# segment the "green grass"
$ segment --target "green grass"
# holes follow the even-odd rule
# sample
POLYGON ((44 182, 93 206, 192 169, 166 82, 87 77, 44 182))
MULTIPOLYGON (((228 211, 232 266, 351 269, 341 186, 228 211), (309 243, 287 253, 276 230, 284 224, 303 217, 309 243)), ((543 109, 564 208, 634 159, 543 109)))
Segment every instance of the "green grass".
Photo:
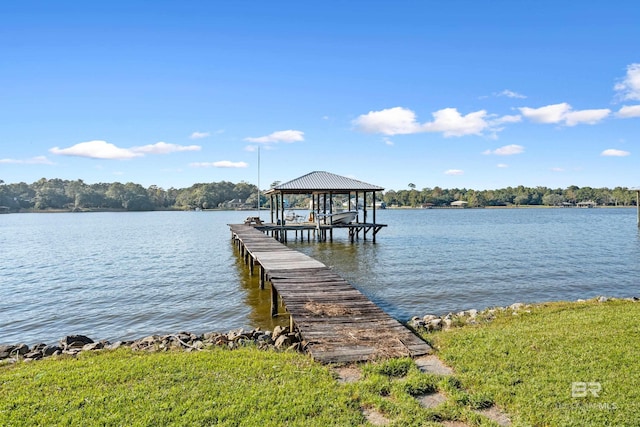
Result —
POLYGON ((127 349, 82 354, 77 358, 49 359, 0 367, 0 426, 63 426, 207 426, 369 426, 362 410, 375 410, 390 421, 390 426, 437 426, 441 420, 466 420, 472 425, 494 426, 488 420, 474 413, 472 409, 483 407, 479 400, 465 391, 456 379, 422 373, 411 359, 398 359, 361 365, 362 377, 357 383, 341 384, 332 370, 301 354, 268 352, 249 348, 231 351, 218 349, 193 353, 174 352, 156 353, 133 352, 127 349), (434 409, 423 408, 416 398, 439 390, 450 396, 450 400, 434 409))
POLYGON ((247 348, 232 351, 219 349, 188 353, 182 352, 147 353, 124 350, 81 353, 79 357, 51 358, 34 362, 0 366, 0 426, 191 426, 369 426, 362 410, 375 411, 388 420, 390 426, 441 426, 444 420, 461 421, 470 426, 494 426, 498 425, 476 412, 496 404, 510 414, 515 426, 637 426, 640 407, 640 303, 612 301, 604 303, 558 303, 536 306, 515 316, 510 311, 500 312, 493 321, 425 335, 436 347, 441 358, 455 369, 454 377, 422 373, 411 359, 396 359, 360 365, 361 377, 357 382, 342 384, 330 368, 314 362, 307 356, 289 352, 280 353, 247 348), (572 397, 572 383, 600 384, 599 396, 572 397), (435 392, 445 395, 447 400, 433 409, 420 406, 419 397, 435 392))
POLYGON ((84 354, 76 359, 50 360, 6 366, 0 369, 0 426, 43 425, 87 426, 91 425, 120 426, 218 425, 223 426, 302 426, 359 425, 365 422, 356 402, 346 389, 340 387, 329 370, 298 354, 266 352, 251 349, 232 351, 217 350, 192 353, 135 353, 127 350, 84 354))
POLYGON ((621 301, 611 301, 604 303, 590 301, 582 303, 553 303, 531 307, 530 313, 522 312, 514 316, 511 311, 504 312, 491 322, 480 326, 471 326, 425 335, 439 350, 439 356, 453 367, 464 388, 494 401, 512 415, 515 426, 638 426, 640 405, 640 303, 621 301))

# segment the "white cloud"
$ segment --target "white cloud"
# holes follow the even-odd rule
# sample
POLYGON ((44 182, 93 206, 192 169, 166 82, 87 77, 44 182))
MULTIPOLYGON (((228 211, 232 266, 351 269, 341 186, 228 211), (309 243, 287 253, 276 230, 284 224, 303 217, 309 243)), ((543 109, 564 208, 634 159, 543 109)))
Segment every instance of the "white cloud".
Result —
POLYGON ((611 114, 611 110, 607 109, 591 109, 589 110, 572 111, 567 113, 564 119, 567 126, 574 126, 578 124, 588 124, 592 125, 599 122, 611 114))
POLYGON ((636 105, 632 106, 624 106, 620 108, 616 115, 620 118, 627 118, 640 117, 640 105, 636 105))
POLYGON ((523 99, 527 98, 526 96, 510 90, 506 89, 501 92, 495 94, 495 96, 502 97, 514 98, 523 99))
POLYGON ((496 166, 499 168, 508 168, 509 166, 507 164, 501 163, 496 166))
POLYGON ((620 150, 614 149, 607 149, 602 152, 600 156, 621 157, 629 156, 631 153, 627 151, 620 150))
POLYGON ((521 107, 519 109, 523 116, 534 122, 541 123, 558 123, 563 120, 563 118, 567 112, 572 108, 568 103, 562 103, 558 104, 550 105, 538 108, 521 107))
POLYGON ((49 150, 52 154, 85 157, 99 159, 117 159, 121 160, 126 159, 130 159, 144 155, 143 153, 135 152, 129 149, 123 149, 105 141, 95 140, 94 141, 82 142, 67 148, 62 149, 55 147, 49 150))
POLYGON ((56 164, 51 161, 45 156, 39 156, 23 160, 19 159, 9 159, 11 158, 0 159, 0 164, 27 164, 48 165, 52 165, 56 164))
POLYGON ((387 137, 384 137, 383 140, 386 145, 390 146, 394 146, 394 142, 387 137))
POLYGON ((196 145, 184 146, 162 142, 157 142, 159 143, 147 145, 139 147, 134 147, 130 150, 135 153, 150 154, 168 154, 173 152, 196 151, 201 150, 201 146, 196 145))
POLYGON ((32 158, 25 161, 26 164, 38 164, 51 165, 55 164, 55 163, 51 161, 45 156, 37 156, 32 158))
POLYGON ((248 167, 248 164, 244 162, 234 162, 225 160, 225 161, 208 162, 204 162, 190 163, 189 165, 190 167, 203 168, 213 167, 220 168, 244 168, 248 167))
POLYGON ((452 176, 459 175, 463 175, 464 173, 464 171, 463 170, 455 169, 450 169, 444 172, 445 175, 454 175, 452 176))
POLYGON ((378 111, 372 111, 359 117, 352 122, 361 131, 369 133, 381 133, 387 135, 412 134, 424 132, 440 132, 445 137, 472 135, 481 135, 486 129, 495 132, 500 130, 493 127, 503 123, 519 121, 519 116, 505 116, 493 119, 485 110, 478 111, 463 115, 455 108, 445 108, 432 113, 433 121, 419 124, 413 111, 402 107, 395 107, 378 111))
POLYGON ((291 143, 295 142, 304 141, 304 132, 296 130, 285 130, 283 131, 278 131, 274 132, 269 135, 260 137, 248 137, 244 139, 245 141, 259 143, 277 143, 281 142, 286 143, 291 143))
POLYGON ((259 149, 268 151, 273 150, 274 150, 274 147, 271 145, 265 145, 261 146, 257 145, 247 145, 244 149, 244 151, 251 152, 255 152, 259 150, 259 149))
POLYGON ((205 138, 210 136, 210 132, 201 132, 195 131, 197 132, 193 132, 190 136, 190 139, 200 139, 205 138))
POLYGON ((62 149, 58 147, 51 148, 49 151, 54 154, 61 155, 84 157, 98 159, 121 160, 141 157, 147 154, 166 154, 174 152, 189 151, 197 151, 202 148, 196 145, 186 146, 182 146, 175 144, 170 144, 163 142, 138 147, 126 148, 120 148, 113 144, 100 140, 96 140, 79 143, 67 148, 62 149))
POLYGON ((522 118, 520 115, 504 115, 506 116, 499 117, 490 121, 490 125, 493 126, 499 125, 505 123, 514 123, 521 122, 522 118))
POLYGON ((386 135, 409 134, 420 132, 420 126, 416 121, 415 113, 411 110, 400 107, 394 107, 378 111, 372 111, 355 119, 353 122, 361 131, 368 133, 381 133, 386 135))
POLYGON ((504 156, 519 154, 524 152, 524 147, 516 144, 510 144, 512 145, 507 145, 499 148, 495 150, 487 150, 482 154, 488 155, 492 155, 490 154, 504 156))
POLYGON ((486 111, 482 110, 462 116, 455 108, 446 108, 433 113, 434 121, 423 124, 423 130, 431 132, 442 132, 445 137, 470 135, 472 134, 479 135, 490 125, 484 120, 487 115, 486 111))
POLYGON ((564 168, 558 167, 555 167, 551 168, 551 171, 556 172, 564 172, 565 170, 564 168))
POLYGON ((640 100, 640 63, 634 63, 627 66, 627 72, 625 77, 618 83, 614 86, 614 90, 618 92, 618 96, 623 100, 640 100))
POLYGON ((519 109, 523 116, 536 123, 562 123, 568 126, 574 126, 578 124, 595 124, 608 116, 612 112, 608 109, 598 109, 580 110, 574 111, 568 103, 559 103, 537 108, 521 107, 519 109))

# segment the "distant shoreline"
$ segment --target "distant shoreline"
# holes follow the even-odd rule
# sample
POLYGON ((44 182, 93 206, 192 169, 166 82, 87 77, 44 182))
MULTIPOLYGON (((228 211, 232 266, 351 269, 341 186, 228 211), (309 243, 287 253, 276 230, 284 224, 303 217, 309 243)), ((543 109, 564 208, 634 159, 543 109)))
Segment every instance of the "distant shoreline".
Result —
MULTIPOLYGON (((375 210, 451 210, 506 209, 585 209, 636 209, 636 206, 609 206, 611 205, 596 206, 589 208, 574 206, 569 206, 563 207, 557 206, 535 205, 512 205, 508 206, 490 206, 468 207, 436 206, 423 208, 423 207, 400 206, 396 207, 388 206, 384 209, 378 208, 375 210)), ((94 208, 92 209, 81 209, 77 210, 71 209, 48 209, 44 210, 28 209, 22 209, 16 212, 12 211, 4 214, 29 213, 102 213, 106 212, 119 213, 142 212, 193 212, 197 210, 190 209, 168 208, 149 210, 131 210, 112 208, 94 208)), ((250 212, 257 211, 257 209, 240 209, 213 208, 209 209, 202 209, 197 211, 245 212, 250 212)), ((294 207, 290 210, 310 210, 306 208, 298 208, 294 207)), ((265 212, 269 212, 269 209, 261 209, 265 212)), ((373 208, 367 208, 368 212, 373 208)))

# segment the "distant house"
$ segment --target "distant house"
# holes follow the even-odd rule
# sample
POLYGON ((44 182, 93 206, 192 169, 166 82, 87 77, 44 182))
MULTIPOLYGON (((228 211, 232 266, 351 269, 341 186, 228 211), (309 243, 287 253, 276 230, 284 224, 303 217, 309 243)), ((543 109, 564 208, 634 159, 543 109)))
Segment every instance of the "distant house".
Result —
POLYGON ((255 206, 250 205, 245 202, 242 201, 242 199, 232 199, 232 200, 225 202, 221 204, 221 207, 227 209, 234 209, 239 210, 246 209, 250 209, 255 206))
POLYGON ((464 208, 467 206, 468 202, 464 201, 453 201, 455 202, 451 202, 450 206, 453 207, 460 208, 464 208))
POLYGON ((577 207, 584 208, 592 208, 597 206, 597 203, 596 203, 592 201, 584 201, 586 202, 581 202, 577 203, 577 207))
POLYGON ((6 206, 0 206, 0 214, 5 214, 10 212, 10 208, 6 206))

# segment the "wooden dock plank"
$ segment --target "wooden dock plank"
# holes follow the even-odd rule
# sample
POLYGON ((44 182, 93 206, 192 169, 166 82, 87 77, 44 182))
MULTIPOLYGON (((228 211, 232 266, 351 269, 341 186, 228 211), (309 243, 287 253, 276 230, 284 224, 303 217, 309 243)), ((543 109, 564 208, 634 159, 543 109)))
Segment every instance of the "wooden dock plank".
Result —
POLYGON ((233 238, 239 244, 239 248, 262 267, 264 274, 290 314, 303 337, 308 343, 308 351, 314 359, 324 363, 344 363, 373 360, 381 358, 424 355, 432 351, 431 347, 396 320, 391 317, 359 291, 321 262, 288 247, 250 225, 230 225, 233 238))

